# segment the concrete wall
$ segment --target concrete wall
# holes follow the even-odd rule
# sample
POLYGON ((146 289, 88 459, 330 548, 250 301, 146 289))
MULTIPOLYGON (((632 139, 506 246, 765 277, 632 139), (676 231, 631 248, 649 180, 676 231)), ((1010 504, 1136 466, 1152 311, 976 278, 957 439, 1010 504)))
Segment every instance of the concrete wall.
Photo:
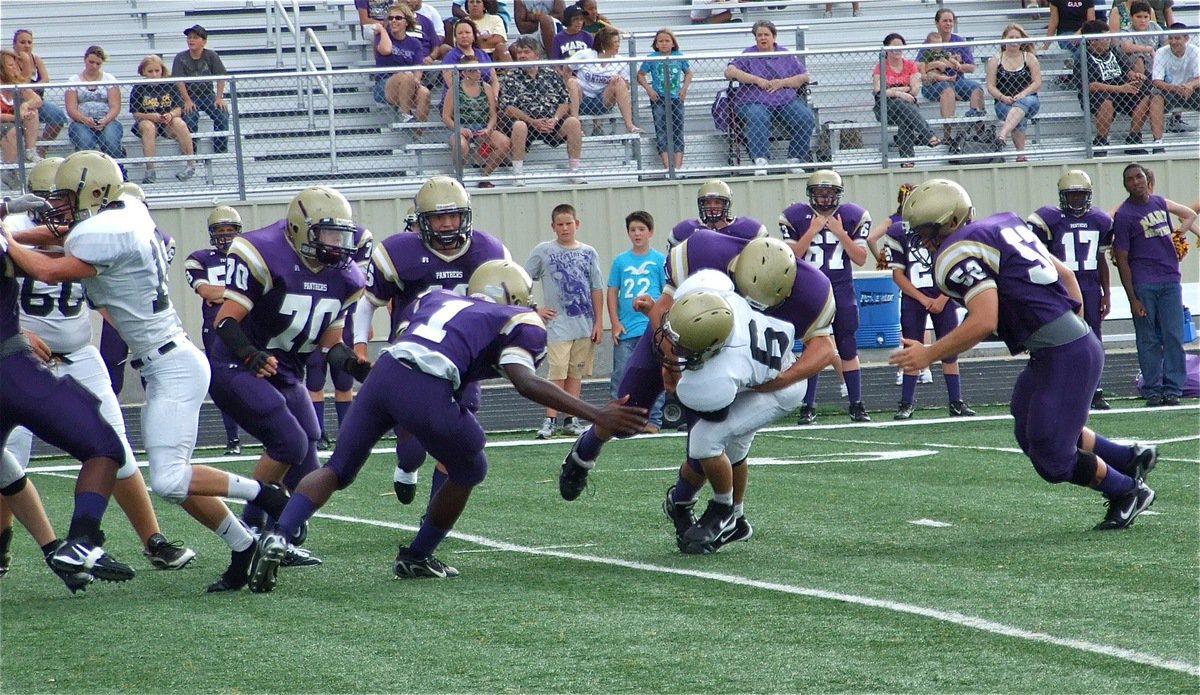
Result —
MULTIPOLYGON (((502 237, 515 259, 522 262, 535 243, 551 238, 549 214, 554 205, 567 201, 577 207, 582 225, 579 239, 598 248, 605 273, 608 262, 628 245, 622 218, 631 210, 644 209, 654 215, 657 225, 654 246, 661 248, 672 225, 679 220, 696 215, 695 191, 703 181, 689 180, 680 182, 646 182, 635 184, 591 185, 565 189, 501 189, 473 195, 474 225, 502 237)), ((1066 167, 1061 164, 1032 164, 1024 166, 982 166, 926 170, 847 174, 845 199, 865 206, 877 220, 894 211, 898 184, 938 176, 956 179, 970 191, 979 216, 1010 209, 1024 215, 1044 204, 1057 204, 1056 181, 1066 167)), ((208 244, 205 222, 212 205, 172 205, 150 201, 158 225, 178 239, 178 257, 171 270, 172 295, 191 337, 198 342, 200 317, 199 300, 187 287, 182 260, 190 252, 208 244)), ((804 199, 804 175, 727 179, 735 194, 734 212, 758 218, 774 232, 779 212, 791 202, 804 199)), ((1157 192, 1185 205, 1200 196, 1200 157, 1147 160, 1157 175, 1157 192)), ((398 229, 411 200, 372 193, 348 195, 359 219, 381 239, 398 229)), ((1078 165, 1093 178, 1095 204, 1109 210, 1125 198, 1120 171, 1131 159, 1116 157, 1078 165)), ((248 231, 283 217, 287 201, 243 203, 221 200, 238 208, 248 231)), ((1200 252, 1193 251, 1184 262, 1184 282, 1200 282, 1200 252)), ((381 311, 376 314, 377 331, 385 330, 381 311)), ((1193 298, 1189 306, 1200 306, 1193 298)))

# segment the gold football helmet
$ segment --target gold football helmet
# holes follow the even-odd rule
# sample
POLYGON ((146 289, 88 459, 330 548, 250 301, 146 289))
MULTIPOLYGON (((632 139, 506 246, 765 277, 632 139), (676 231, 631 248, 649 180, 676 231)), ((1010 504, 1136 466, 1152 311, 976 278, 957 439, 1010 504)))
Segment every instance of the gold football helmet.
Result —
POLYGON ((121 193, 124 195, 129 195, 133 197, 143 204, 146 204, 146 195, 144 190, 139 184, 131 182, 126 182, 121 185, 121 193))
POLYGON ((240 214, 233 207, 226 205, 217 205, 211 211, 207 221, 207 228, 209 233, 210 243, 214 248, 223 254, 227 252, 234 239, 242 232, 242 225, 240 214))
POLYGON ((31 192, 41 197, 45 198, 55 190, 55 179, 57 170, 65 159, 61 157, 47 157, 38 162, 28 170, 27 185, 31 192))
POLYGON ((710 227, 717 222, 724 219, 732 219, 732 190, 725 181, 718 179, 713 179, 703 184, 697 192, 697 203, 700 221, 710 227))
POLYGON ((660 327, 656 332, 653 344, 659 362, 669 370, 697 369, 722 349, 733 330, 733 312, 728 302, 717 293, 701 290, 687 295, 675 302, 664 316, 660 327), (676 359, 669 358, 663 351, 663 342, 669 343, 676 359))
POLYGON ((355 250, 354 238, 356 229, 350 204, 341 193, 331 187, 317 186, 304 189, 293 198, 288 207, 286 218, 286 235, 298 254, 312 266, 346 267, 354 256, 355 250))
POLYGON ((1090 210, 1092 199, 1092 183, 1087 173, 1081 170, 1074 169, 1066 172, 1058 180, 1058 187, 1061 210, 1075 217, 1081 217, 1090 210))
POLYGON ((472 212, 469 194, 457 180, 446 176, 434 176, 425 182, 414 197, 414 203, 418 230, 425 245, 432 250, 439 252, 453 252, 466 245, 472 233, 472 212), (445 230, 434 230, 432 220, 433 216, 456 212, 460 214, 459 224, 456 228, 445 230))
POLYGON ((480 265, 470 276, 467 289, 468 295, 484 295, 497 303, 515 306, 530 306, 533 286, 532 280, 522 266, 509 260, 490 260, 480 265))
POLYGON ((796 276, 796 261, 794 253, 788 245, 779 239, 760 237, 750 241, 730 263, 730 271, 738 292, 756 309, 763 310, 778 305, 790 296, 796 276))
POLYGON ((810 206, 819 213, 827 213, 837 209, 840 204, 840 199, 844 190, 841 176, 836 172, 830 169, 821 169, 811 173, 806 186, 806 190, 810 206))
POLYGON ((96 214, 120 196, 124 178, 119 166, 113 158, 101 152, 92 150, 81 150, 66 157, 59 165, 55 173, 54 190, 48 198, 53 208, 46 216, 52 225, 64 225, 68 229, 75 224, 96 214))

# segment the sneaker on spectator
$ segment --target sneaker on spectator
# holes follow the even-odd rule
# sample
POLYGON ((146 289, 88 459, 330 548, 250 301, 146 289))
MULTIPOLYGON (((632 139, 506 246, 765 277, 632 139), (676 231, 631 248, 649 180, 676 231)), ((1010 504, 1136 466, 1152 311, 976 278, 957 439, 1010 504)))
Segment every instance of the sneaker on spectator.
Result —
POLYGON ((584 185, 588 184, 588 179, 578 174, 578 172, 572 172, 572 174, 569 178, 569 182, 573 185, 584 185))
POLYGON ((590 428, 590 423, 574 416, 568 421, 564 423, 563 431, 568 434, 577 436, 582 434, 590 428))
POLYGON ((544 440, 553 437, 558 430, 558 425, 556 419, 551 417, 546 417, 541 425, 535 433, 535 439, 544 440))
POLYGON ((862 16, 862 10, 852 10, 852 16, 854 17, 858 17, 862 16))
POLYGON ((1165 153, 1165 144, 1162 138, 1157 138, 1152 143, 1152 148, 1151 152, 1154 154, 1160 154, 1165 153))
POLYGON ((24 152, 24 157, 27 164, 35 164, 43 159, 37 152, 36 148, 27 148, 24 152))
POLYGON ((823 18, 828 19, 834 18, 833 17, 833 12, 830 10, 826 10, 823 14, 823 18))
POLYGON ((840 384, 839 392, 840 390, 840 396, 844 398, 848 396, 848 387, 844 382, 840 384))
POLYGON ((1178 133, 1185 133, 1197 131, 1197 126, 1192 125, 1185 121, 1181 113, 1174 113, 1168 122, 1166 128, 1167 132, 1178 133))
POLYGON ((927 367, 922 369, 919 373, 918 378, 918 383, 932 383, 933 379, 931 369, 927 367))
POLYGON ((172 570, 181 569, 191 562, 195 557, 195 551, 183 546, 182 541, 169 542, 161 533, 155 533, 147 541, 144 554, 155 568, 163 570, 172 570))
MULTIPOLYGON (((764 167, 768 165, 768 160, 765 158, 755 158, 754 161, 755 166, 764 167)), ((769 172, 764 168, 760 168, 753 171, 753 176, 765 176, 769 172)))
MULTIPOLYGON (((1130 132, 1126 137, 1124 141, 1126 145, 1139 145, 1143 144, 1142 136, 1140 133, 1130 132)), ((1148 153, 1145 149, 1136 147, 1124 149, 1124 153, 1131 155, 1143 155, 1148 153)))
POLYGON ((151 184, 156 182, 157 178, 156 174, 156 170, 152 169, 147 169, 141 181, 142 184, 151 184))
MULTIPOLYGON (((1093 148, 1101 148, 1108 147, 1110 143, 1108 138, 1103 136, 1098 136, 1093 138, 1092 144, 1093 148)), ((1109 153, 1105 150, 1099 149, 1095 149, 1093 153, 1093 157, 1106 157, 1109 153)))
POLYGON ((186 167, 176 174, 177 180, 182 181, 188 180, 194 176, 195 172, 195 165, 187 165, 186 167))

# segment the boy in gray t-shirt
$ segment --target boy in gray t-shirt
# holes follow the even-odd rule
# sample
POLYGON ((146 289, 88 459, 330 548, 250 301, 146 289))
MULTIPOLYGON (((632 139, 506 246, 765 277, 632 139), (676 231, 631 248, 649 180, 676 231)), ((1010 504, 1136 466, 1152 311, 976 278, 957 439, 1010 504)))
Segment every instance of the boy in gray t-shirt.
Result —
MULTIPOLYGON (((542 281, 543 304, 536 310, 547 324, 548 344, 548 380, 579 398, 582 378, 591 376, 596 344, 602 339, 602 315, 605 280, 601 273, 598 255, 594 248, 576 240, 579 222, 574 206, 562 203, 552 210, 552 228, 556 237, 553 241, 541 242, 531 252, 524 266, 532 279, 542 281)), ((537 439, 547 439, 558 431, 557 411, 547 408, 545 419, 537 432, 537 439)), ((562 429, 573 437, 582 433, 588 425, 567 416, 562 429)))
MULTIPOLYGON (((183 77, 216 76, 215 90, 212 82, 183 82, 177 83, 182 100, 183 120, 192 133, 196 133, 200 111, 207 113, 213 121, 214 132, 228 131, 228 108, 224 100, 224 78, 227 71, 217 52, 206 48, 208 33, 205 28, 198 24, 184 30, 188 48, 175 56, 172 67, 172 76, 183 77)), ((213 137, 213 152, 222 153, 227 152, 227 139, 223 137, 213 137)))

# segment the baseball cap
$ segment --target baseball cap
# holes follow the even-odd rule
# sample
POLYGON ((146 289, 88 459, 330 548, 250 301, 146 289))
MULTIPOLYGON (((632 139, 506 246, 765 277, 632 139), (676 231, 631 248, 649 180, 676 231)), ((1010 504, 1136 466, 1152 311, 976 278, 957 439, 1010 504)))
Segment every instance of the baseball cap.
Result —
POLYGON ((196 24, 184 30, 184 35, 186 36, 194 33, 202 39, 208 39, 208 32, 204 27, 198 24, 196 24))
POLYGON ((1186 29, 1190 28, 1188 25, 1182 22, 1173 22, 1169 27, 1169 29, 1176 30, 1182 29, 1186 29))
POLYGON ((584 17, 584 13, 582 9, 577 6, 573 5, 567 8, 566 8, 563 14, 563 22, 564 26, 569 26, 573 19, 580 17, 580 18, 584 17))

